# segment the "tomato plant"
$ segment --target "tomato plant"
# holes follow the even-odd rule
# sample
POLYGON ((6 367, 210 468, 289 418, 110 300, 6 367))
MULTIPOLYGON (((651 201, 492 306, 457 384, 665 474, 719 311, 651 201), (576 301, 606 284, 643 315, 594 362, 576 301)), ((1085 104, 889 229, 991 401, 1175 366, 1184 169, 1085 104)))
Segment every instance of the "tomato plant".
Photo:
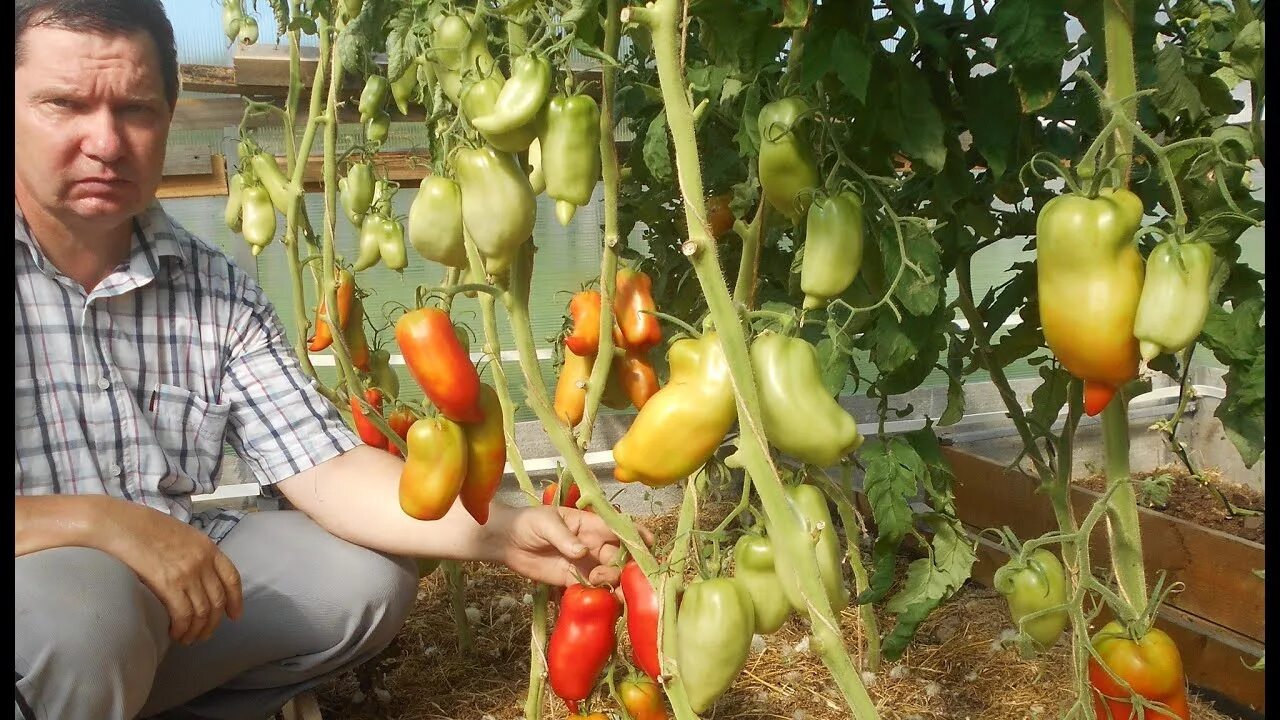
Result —
MULTIPOLYGON (((456 499, 482 524, 508 460, 530 503, 549 502, 523 470, 511 425, 516 404, 532 409, 564 464, 565 504, 595 512, 629 543, 624 592, 635 663, 658 684, 623 683, 632 700, 665 694, 675 718, 692 720, 736 681, 751 632, 774 632, 794 611, 856 720, 878 717, 835 619, 846 605, 857 605, 866 667, 901 656, 926 617, 968 580, 977 556, 956 509, 952 475, 936 433, 965 416, 966 386, 980 370, 998 391, 1061 528, 1047 537, 1007 542, 1015 559, 1001 576, 1013 619, 1039 644, 1085 636, 1083 608, 1107 602, 1128 642, 1165 647, 1147 622, 1162 598, 1148 591, 1128 461, 1127 404, 1154 372, 1185 384, 1195 353, 1211 352, 1226 369, 1226 396, 1216 414, 1248 467, 1260 460, 1264 436, 1264 276, 1241 260, 1242 233, 1265 215, 1249 176, 1264 160, 1263 8, 1259 2, 948 3, 617 0, 491 3, 346 0, 303 4, 269 1, 295 61, 308 34, 329 65, 311 84, 316 94, 341 83, 360 92, 303 116, 293 93, 283 113, 305 127, 283 154, 264 151, 245 122, 223 219, 259 255, 279 236, 297 298, 310 275, 318 296, 314 323, 295 308, 300 364, 318 378, 307 351, 332 351, 339 378, 320 392, 349 408, 360 437, 406 456, 400 504, 413 517, 440 517, 456 499), (601 237, 599 275, 574 290, 565 331, 554 342, 558 382, 546 387, 529 309, 541 207, 601 237), (616 479, 657 487, 681 484, 686 545, 645 548, 632 517, 612 506, 583 460, 603 404, 630 422, 613 447, 616 479), (1082 415, 1101 415, 1110 488, 1105 511, 1114 591, 1078 568, 1098 566, 1067 497, 1075 430, 1082 415), (392 210, 400 185, 378 156, 392 129, 391 104, 402 116, 422 105, 429 137, 414 165, 429 165, 405 218, 392 210), (445 278, 393 303, 373 302, 352 277, 381 264, 398 273, 419 262, 440 264, 445 278), (751 479, 735 515, 712 534, 691 533, 694 510, 726 467, 751 479), (452 308, 458 293, 479 299, 478 353, 501 358, 500 313, 519 359, 517 379, 498 361, 483 384, 452 308), (381 317, 365 317, 365 305, 393 310, 395 345, 427 401, 402 402, 381 317), (939 378, 947 385, 945 404, 928 412, 923 429, 893 434, 885 426, 920 409, 903 400, 939 378), (322 142, 325 221, 313 226, 301 198, 305 161, 322 142), (875 528, 869 565, 857 549, 850 470, 858 464, 875 528), (354 103, 364 130, 347 149, 318 121, 339 116, 338 102, 354 103), (1016 258, 1000 283, 976 286, 973 257, 990 250, 1016 258), (895 578, 900 544, 916 534, 930 549, 895 578), (1038 384, 1020 401, 1009 378, 1028 367, 1038 384), (874 406, 856 417, 841 400, 858 393, 874 406), (357 241, 340 251, 336 218, 357 241), (706 562, 732 546, 732 569, 706 562), (883 636, 873 606, 895 617, 883 636), (600 225, 583 208, 603 197, 600 225), (619 124, 635 138, 625 147, 614 141, 619 124), (661 678, 665 657, 681 671, 661 678)), ((547 665, 547 588, 536 589, 527 716, 539 715, 545 669, 555 692, 575 702, 595 697, 616 636, 595 622, 583 650, 566 651, 566 633, 580 625, 566 593, 547 665)), ((1102 640, 1091 664, 1073 654, 1074 718, 1096 714, 1090 687, 1121 703, 1098 671, 1118 668, 1128 645, 1102 640)), ((257 22, 229 0, 222 14, 228 40, 255 42, 257 22)), ((1134 674, 1129 688, 1179 711, 1176 691, 1153 690, 1134 674)), ((1181 410, 1160 428, 1191 471, 1192 455, 1176 439, 1181 410)))

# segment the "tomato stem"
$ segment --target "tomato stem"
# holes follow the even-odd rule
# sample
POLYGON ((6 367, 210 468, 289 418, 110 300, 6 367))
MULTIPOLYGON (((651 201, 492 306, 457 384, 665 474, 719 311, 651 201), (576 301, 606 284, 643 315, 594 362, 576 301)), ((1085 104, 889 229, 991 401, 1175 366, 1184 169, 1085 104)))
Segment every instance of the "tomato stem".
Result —
MULTIPOLYGON (((602 84, 600 108, 600 154, 603 189, 603 211, 604 215, 600 279, 601 301, 598 350, 589 378, 585 409, 579 432, 579 447, 585 450, 592 438, 595 422, 614 359, 614 300, 620 239, 618 206, 621 180, 615 140, 614 110, 617 68, 606 62, 602 68, 602 84)), ((607 0, 603 53, 616 60, 620 38, 620 0, 607 0)))
POLYGON ((1115 610, 1125 625, 1139 617, 1146 611, 1148 598, 1136 497, 1130 473, 1127 400, 1121 388, 1103 412, 1102 418, 1108 488, 1111 492, 1107 505, 1107 525, 1112 564, 1118 584, 1123 605, 1115 610))
MULTIPOLYGON (((1118 111, 1125 119, 1131 122, 1136 118, 1137 101, 1133 96, 1137 91, 1133 44, 1134 26, 1134 0, 1104 0, 1103 5, 1107 82, 1107 96, 1113 100, 1125 99, 1118 111)), ((1124 158, 1121 187, 1127 187, 1129 183, 1133 138, 1131 130, 1126 126, 1115 129, 1114 143, 1112 157, 1124 158)))

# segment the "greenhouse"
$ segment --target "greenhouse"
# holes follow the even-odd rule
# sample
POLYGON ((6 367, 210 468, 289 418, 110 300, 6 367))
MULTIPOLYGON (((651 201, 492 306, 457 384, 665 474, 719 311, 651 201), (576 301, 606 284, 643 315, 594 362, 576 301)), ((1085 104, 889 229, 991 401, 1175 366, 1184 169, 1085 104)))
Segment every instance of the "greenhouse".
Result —
POLYGON ((15 5, 16 718, 468 719, 1253 720, 1265 717, 1265 3, 1260 0, 863 0, 19 0, 15 5))

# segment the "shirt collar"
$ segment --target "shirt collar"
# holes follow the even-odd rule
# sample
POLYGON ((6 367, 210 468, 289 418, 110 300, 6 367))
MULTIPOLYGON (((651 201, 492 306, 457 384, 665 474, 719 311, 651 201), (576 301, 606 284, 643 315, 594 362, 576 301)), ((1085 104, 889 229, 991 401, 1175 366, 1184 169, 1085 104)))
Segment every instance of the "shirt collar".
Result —
MULTIPOLYGON (((131 267, 148 268, 153 277, 160 264, 167 258, 185 266, 190 259, 190 249, 179 242, 177 230, 157 200, 153 200, 145 210, 134 218, 134 229, 130 254, 125 264, 131 267)), ((43 265, 48 262, 38 245, 31 236, 23 213, 15 198, 15 240, 28 245, 39 263, 43 265)))

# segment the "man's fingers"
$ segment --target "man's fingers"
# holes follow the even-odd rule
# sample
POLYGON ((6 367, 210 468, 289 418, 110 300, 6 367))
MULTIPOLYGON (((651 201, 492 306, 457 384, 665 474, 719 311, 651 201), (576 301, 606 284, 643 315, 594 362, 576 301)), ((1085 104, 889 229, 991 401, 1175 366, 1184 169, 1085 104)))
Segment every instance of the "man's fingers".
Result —
POLYGON ((170 588, 162 599, 171 619, 170 636, 174 641, 181 641, 185 636, 192 621, 192 607, 189 597, 184 591, 170 588))
POLYGON ((208 569, 202 577, 202 585, 209 604, 209 612, 202 631, 196 638, 196 642, 203 642, 211 636, 221 620, 224 612, 226 597, 225 590, 220 579, 213 569, 208 569))
POLYGON ((202 581, 197 577, 186 592, 192 609, 191 621, 186 632, 181 639, 182 644, 190 645, 204 633, 210 614, 209 601, 205 594, 202 581))
POLYGON ((240 575, 234 565, 226 555, 220 552, 214 558, 214 568, 225 591, 225 610, 228 617, 233 620, 238 620, 243 612, 243 595, 240 575))
POLYGON ((583 557, 588 552, 588 548, 566 523, 562 513, 552 514, 548 513, 543 515, 547 520, 540 525, 540 534, 559 552, 567 558, 576 560, 583 557))

